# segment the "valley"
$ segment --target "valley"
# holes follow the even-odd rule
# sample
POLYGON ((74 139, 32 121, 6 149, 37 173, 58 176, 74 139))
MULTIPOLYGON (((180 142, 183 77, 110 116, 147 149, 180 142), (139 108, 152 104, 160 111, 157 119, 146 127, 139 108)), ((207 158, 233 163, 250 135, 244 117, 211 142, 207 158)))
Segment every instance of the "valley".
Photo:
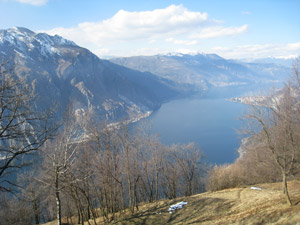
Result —
MULTIPOLYGON (((132 217, 138 212, 145 201, 159 203, 162 198, 184 200, 181 196, 188 196, 189 202, 199 207, 198 201, 193 202, 194 194, 210 190, 217 190, 255 183, 262 180, 264 176, 245 176, 247 166, 253 169, 253 156, 245 149, 249 146, 256 149, 256 143, 252 146, 236 132, 242 129, 245 123, 238 119, 247 112, 247 105, 262 99, 248 96, 256 96, 259 90, 267 90, 271 87, 280 87, 292 69, 283 65, 262 61, 249 62, 226 59, 214 54, 172 54, 115 58, 109 60, 101 59, 90 51, 58 35, 52 36, 45 33, 36 33, 24 27, 15 27, 0 31, 1 89, 0 101, 2 104, 0 141, 2 146, 0 154, 1 182, 0 189, 9 193, 17 190, 22 199, 21 205, 17 198, 4 194, 3 207, 0 217, 9 224, 25 223, 29 221, 37 223, 53 220, 55 210, 59 225, 63 215, 67 215, 68 220, 77 214, 77 224, 93 218, 94 225, 100 214, 106 222, 128 223, 120 213, 130 209, 132 217), (24 213, 15 218, 12 212, 16 211, 21 212, 24 206, 24 213), (145 123, 150 130, 142 129, 145 123), (56 205, 56 210, 49 208, 56 205), (30 191, 29 201, 26 197, 30 191)), ((242 190, 237 190, 238 202, 220 198, 224 204, 235 204, 237 209, 244 208, 237 217, 249 211, 239 204, 242 190)), ((182 221, 206 223, 206 216, 199 218, 184 215, 182 221)), ((270 182, 278 181, 278 168, 273 170, 267 175, 270 182)), ((174 217, 163 215, 163 223, 177 223, 175 212, 174 217)), ((219 198, 212 197, 211 206, 220 213, 219 198)), ((205 199, 210 193, 199 194, 204 197, 204 208, 208 205, 205 199)), ((230 207, 221 212, 221 218, 226 211, 231 215, 230 207)), ((290 101, 297 101, 297 96, 290 95, 290 101)), ((216 223, 225 222, 218 216, 216 223)), ((290 162, 290 172, 294 161, 294 157, 290 162)), ((250 170, 253 174, 262 170, 250 170)), ((234 215, 232 222, 238 221, 234 215)), ((147 222, 151 223, 151 218, 147 218, 147 222)), ((275 201, 282 201, 280 196, 275 201)), ((252 211, 252 206, 246 205, 252 211)), ((293 184, 298 185, 296 179, 293 184)), ((261 138, 258 134, 255 138, 261 138)))
POLYGON ((65 110, 71 105, 78 114, 88 115, 97 121, 104 121, 113 125, 123 120, 135 122, 149 116, 146 120, 153 125, 152 134, 159 134, 161 142, 168 144, 196 142, 205 153, 210 163, 231 163, 237 156, 236 152, 240 144, 240 138, 235 131, 242 127, 242 122, 237 120, 246 110, 246 106, 225 102, 226 97, 238 101, 243 101, 235 97, 240 97, 270 88, 275 85, 279 86, 290 69, 280 64, 275 64, 268 62, 240 62, 226 59, 214 54, 199 54, 195 55, 181 54, 174 54, 150 56, 140 56, 125 58, 114 58, 109 61, 100 59, 88 50, 78 46, 73 42, 58 36, 52 36, 42 33, 37 34, 25 28, 17 27, 0 31, 1 59, 8 64, 4 65, 7 70, 12 69, 18 79, 24 79, 38 97, 35 108, 41 110, 51 107, 57 107, 56 117, 59 121, 63 116, 65 110))

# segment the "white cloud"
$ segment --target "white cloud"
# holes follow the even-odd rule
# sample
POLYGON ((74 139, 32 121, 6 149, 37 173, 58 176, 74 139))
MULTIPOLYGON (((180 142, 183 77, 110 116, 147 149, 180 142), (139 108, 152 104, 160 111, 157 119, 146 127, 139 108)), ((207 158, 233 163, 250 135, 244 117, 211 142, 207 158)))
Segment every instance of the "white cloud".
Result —
POLYGON ((118 11, 114 16, 105 20, 96 22, 87 22, 81 23, 74 27, 69 28, 59 27, 47 31, 43 31, 53 35, 57 34, 74 41, 79 45, 86 47, 95 52, 99 49, 111 49, 111 54, 119 54, 114 51, 116 44, 121 47, 130 46, 133 51, 135 48, 138 55, 139 49, 147 49, 162 48, 163 52, 167 47, 174 50, 189 45, 198 45, 200 40, 237 35, 247 32, 248 26, 246 25, 235 27, 227 27, 220 25, 224 22, 208 17, 208 13, 189 10, 182 5, 172 5, 163 9, 157 9, 150 11, 131 12, 123 10, 118 11), (138 41, 139 46, 136 45, 138 41))
POLYGON ((196 50, 194 50, 181 48, 179 49, 178 49, 173 52, 178 53, 186 54, 195 55, 199 53, 202 53, 196 50))
POLYGON ((216 47, 212 48, 212 52, 213 52, 222 56, 226 58, 256 58, 275 57, 284 58, 294 56, 299 56, 300 54, 300 42, 295 42, 297 43, 279 44, 272 44, 250 45, 244 45, 232 47, 216 47))
POLYGON ((37 6, 45 5, 48 1, 49 0, 14 0, 21 3, 28 4, 32 5, 37 6))
POLYGON ((172 5, 164 9, 157 9, 152 11, 130 12, 122 10, 118 11, 112 18, 98 22, 87 22, 78 24, 78 26, 73 28, 55 28, 47 32, 53 34, 59 34, 69 38, 76 38, 79 34, 79 39, 86 42, 103 43, 119 41, 124 41, 154 38, 169 34, 169 35, 180 34, 187 32, 192 28, 196 26, 204 26, 209 22, 207 13, 193 12, 189 11, 181 5, 172 5))
POLYGON ((208 27, 203 29, 200 33, 191 35, 190 37, 193 38, 202 39, 206 39, 220 37, 229 36, 233 36, 238 35, 247 31, 248 29, 248 25, 244 25, 240 27, 222 27, 218 26, 214 27, 208 27))
POLYGON ((209 18, 208 14, 204 12, 191 11, 182 5, 172 5, 163 9, 159 9, 148 11, 131 12, 123 10, 118 11, 114 16, 105 20, 96 22, 87 22, 81 23, 74 27, 68 28, 60 27, 45 32, 53 35, 57 34, 74 41, 79 45, 88 48, 100 57, 106 57, 110 55, 117 56, 147 55, 162 54, 170 52, 178 52, 185 53, 205 51, 218 54, 226 58, 260 58, 272 56, 279 57, 295 55, 299 55, 300 51, 300 42, 281 44, 239 45, 229 38, 244 34, 249 30, 248 24, 227 26, 224 21, 219 21, 213 18, 209 18), (225 46, 216 46, 216 43, 220 44, 225 46), (227 37, 225 42, 223 37, 227 37), (225 43, 229 44, 227 47, 225 43))
POLYGON ((135 51, 130 53, 131 52, 128 52, 128 56, 133 55, 135 55, 140 56, 138 55, 148 56, 160 54, 168 54, 170 51, 170 49, 153 48, 150 48, 146 47, 144 48, 140 48, 135 51))
POLYGON ((288 44, 288 49, 293 50, 300 50, 300 42, 295 42, 297 43, 292 43, 288 44))
POLYGON ((111 55, 110 49, 106 48, 103 48, 99 49, 95 49, 94 52, 96 55, 107 55, 107 57, 110 53, 111 55))
POLYGON ((167 37, 166 42, 170 42, 175 44, 184 45, 195 45, 199 43, 198 41, 194 40, 179 40, 172 38, 168 38, 167 37))

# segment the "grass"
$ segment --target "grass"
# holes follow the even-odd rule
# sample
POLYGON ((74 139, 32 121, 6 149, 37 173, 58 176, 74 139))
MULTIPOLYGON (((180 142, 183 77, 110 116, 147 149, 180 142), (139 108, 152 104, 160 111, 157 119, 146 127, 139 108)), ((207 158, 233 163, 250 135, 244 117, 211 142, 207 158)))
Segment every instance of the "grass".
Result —
MULTIPOLYGON (((295 205, 289 207, 287 204, 281 188, 281 183, 255 185, 259 187, 263 190, 253 190, 248 187, 228 189, 215 192, 208 192, 187 197, 183 197, 172 200, 163 200, 155 203, 143 204, 139 205, 139 211, 133 214, 128 213, 110 223, 120 225, 151 224, 194 224, 213 225, 236 224, 240 225, 247 224, 276 224, 281 225, 296 224, 300 224, 300 203, 296 204, 300 201, 300 181, 290 181, 288 185, 292 201, 295 205), (169 206, 180 201, 188 201, 187 205, 171 214, 168 211, 169 206)), ((99 217, 96 224, 104 224, 99 217)), ((90 225, 94 224, 91 220, 90 225)))

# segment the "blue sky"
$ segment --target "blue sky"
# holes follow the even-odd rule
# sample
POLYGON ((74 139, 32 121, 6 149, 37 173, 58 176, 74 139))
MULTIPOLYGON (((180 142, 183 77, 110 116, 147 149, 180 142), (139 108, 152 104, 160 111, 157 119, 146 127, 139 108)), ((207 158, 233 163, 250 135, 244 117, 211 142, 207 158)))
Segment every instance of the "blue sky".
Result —
POLYGON ((0 30, 15 26, 20 26, 28 28, 36 32, 46 32, 52 35, 57 34, 74 41, 79 45, 89 49, 100 57, 164 54, 171 52, 194 53, 200 52, 209 53, 216 53, 226 58, 244 58, 283 57, 295 56, 300 54, 300 0, 213 0, 153 0, 149 1, 136 0, 22 0, 0 0, 0 30))

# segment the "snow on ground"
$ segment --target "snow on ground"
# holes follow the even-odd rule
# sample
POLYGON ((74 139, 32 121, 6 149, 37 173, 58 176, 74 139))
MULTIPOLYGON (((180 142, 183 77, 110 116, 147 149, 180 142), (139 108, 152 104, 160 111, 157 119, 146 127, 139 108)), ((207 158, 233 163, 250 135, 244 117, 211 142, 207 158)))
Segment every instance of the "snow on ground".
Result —
POLYGON ((256 190, 262 190, 262 188, 256 187, 252 187, 249 189, 256 190))
POLYGON ((171 215, 172 213, 172 211, 176 211, 177 209, 181 209, 182 207, 188 203, 189 202, 185 202, 183 201, 181 202, 180 202, 170 206, 168 210, 170 213, 171 215))

